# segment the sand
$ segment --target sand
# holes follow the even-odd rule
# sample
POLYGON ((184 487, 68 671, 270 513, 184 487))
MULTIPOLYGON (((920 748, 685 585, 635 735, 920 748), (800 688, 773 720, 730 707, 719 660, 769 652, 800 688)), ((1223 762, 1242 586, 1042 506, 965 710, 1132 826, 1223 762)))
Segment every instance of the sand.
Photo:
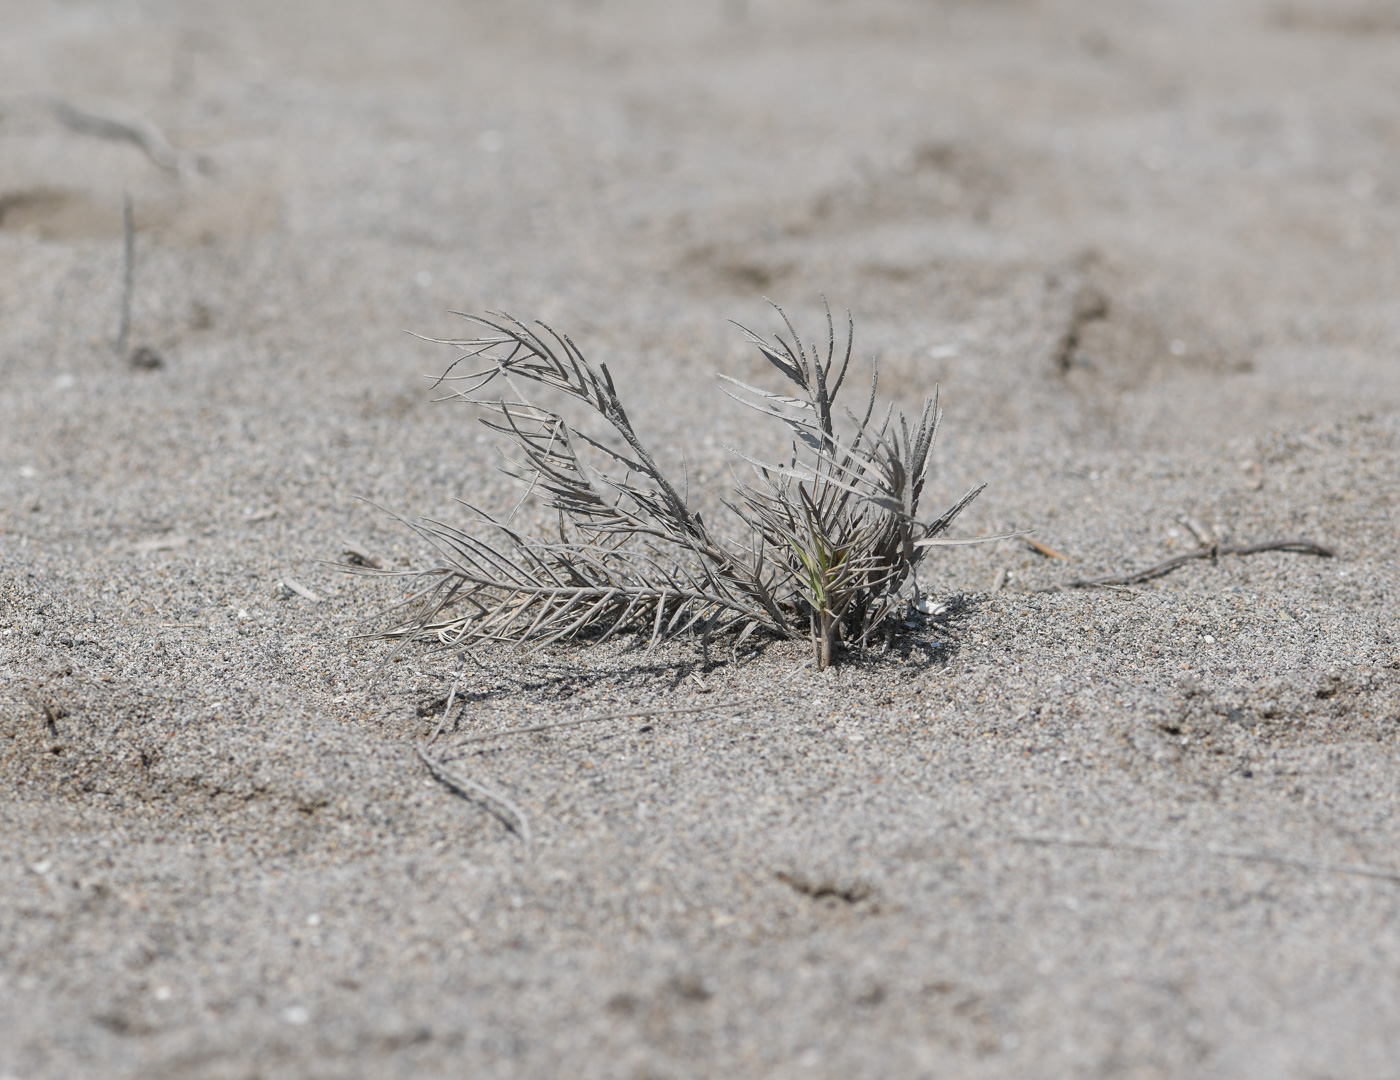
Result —
POLYGON ((1071 0, 488 4, 6 2, 0 39, 0 863, 0 1078, 1384 1076, 1400 1071, 1400 539, 1400 64, 1393 6, 1361 0, 1100 4, 1071 0), (858 355, 879 359, 882 396, 911 411, 939 385, 946 414, 927 510, 987 482, 961 533, 1030 528, 1063 562, 1011 541, 932 555, 920 583, 943 608, 881 653, 818 674, 800 641, 702 660, 695 643, 482 651, 460 667, 460 701, 433 751, 519 807, 533 838, 431 776, 414 749, 439 723, 457 659, 355 637, 399 585, 337 571, 349 549, 398 569, 431 565, 428 548, 387 512, 466 520, 457 498, 508 507, 513 494, 468 406, 434 400, 429 381, 455 354, 420 338, 460 334, 451 310, 503 309, 556 324, 619 376, 638 426, 704 500, 725 493, 729 446, 778 446, 715 389, 717 372, 772 385, 730 319, 774 330, 765 295, 817 328, 822 296, 855 315, 858 355), (1068 579, 1125 572, 1195 548, 1194 529, 1233 545, 1302 535, 1336 549, 1334 559, 1282 552, 1197 561, 1141 586, 1053 592, 1068 579), (705 706, 709 712, 617 720, 479 744, 472 735, 605 712, 705 706), (147 367, 114 352, 123 298, 122 195, 131 196, 136 254, 128 351, 146 348, 147 367))

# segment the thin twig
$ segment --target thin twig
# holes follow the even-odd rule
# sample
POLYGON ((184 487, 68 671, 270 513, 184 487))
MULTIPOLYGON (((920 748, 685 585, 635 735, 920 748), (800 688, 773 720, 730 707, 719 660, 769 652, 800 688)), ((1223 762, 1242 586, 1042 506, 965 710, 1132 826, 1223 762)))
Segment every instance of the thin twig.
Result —
POLYGON ((1206 856, 1214 858, 1256 862, 1296 868, 1314 872, 1367 877, 1400 883, 1400 872, 1362 865, 1329 863, 1264 852, 1212 846, 1185 847, 1163 844, 1107 841, 1069 837, 1013 836, 1011 840, 1015 843, 1037 846, 1051 846, 1170 855, 1206 856))
POLYGON ((451 771, 441 759, 432 758, 421 745, 416 748, 418 755, 436 779, 454 789, 464 797, 471 793, 485 800, 488 808, 505 826, 520 835, 528 850, 532 847, 532 836, 527 817, 521 809, 504 795, 474 780, 451 771))
POLYGON ((1048 592, 1063 589, 1137 584, 1163 576, 1193 560, 1214 558, 1227 555, 1242 556, 1271 551, 1284 551, 1330 558, 1337 556, 1335 549, 1304 539, 1282 539, 1257 544, 1227 546, 1213 545, 1179 555, 1141 570, 1122 575, 1110 575, 1086 579, 1077 579, 1041 590, 1048 592))
POLYGON ((610 720, 681 715, 723 710, 746 710, 752 707, 751 703, 743 701, 728 701, 698 706, 679 708, 658 708, 602 714, 569 720, 552 722, 482 734, 459 740, 457 745, 480 743, 507 737, 573 727, 610 720))
POLYGON ((1068 556, 1044 543, 1032 537, 1026 537, 1025 541, 1028 547, 1047 558, 1060 561, 1068 561, 1068 556))
POLYGON ((313 603, 320 603, 323 599, 310 588, 290 577, 284 577, 278 583, 291 592, 304 598, 313 603))
POLYGON ((132 201, 129 193, 123 195, 123 222, 124 256, 123 287, 121 305, 119 331, 115 348, 118 359, 126 355, 130 328, 134 287, 135 257, 134 222, 132 201))
POLYGON ((459 671, 451 687, 441 719, 427 742, 431 746, 440 736, 449 718, 463 674, 459 671))

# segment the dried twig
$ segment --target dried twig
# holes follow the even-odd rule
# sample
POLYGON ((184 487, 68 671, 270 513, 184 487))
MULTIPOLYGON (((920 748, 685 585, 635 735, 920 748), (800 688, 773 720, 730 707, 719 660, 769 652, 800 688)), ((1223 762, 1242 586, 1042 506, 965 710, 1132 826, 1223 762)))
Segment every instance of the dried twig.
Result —
POLYGON ((1328 558, 1337 556, 1334 549, 1305 539, 1281 539, 1257 544, 1228 546, 1214 545, 1179 555, 1138 571, 1123 575, 1109 575, 1066 582, 1039 591, 1049 592, 1064 589, 1137 584, 1163 576, 1193 560, 1214 559, 1219 556, 1244 556, 1271 551, 1286 551, 1328 558))
POLYGON ((447 724, 461 682, 462 674, 460 669, 453 682, 448 695, 441 719, 427 742, 431 746, 439 737, 447 724))
POLYGON ((1242 849, 1211 846, 1179 846, 1153 843, 1105 841, 1082 838, 1033 836, 1015 836, 1010 838, 1015 843, 1037 846, 1051 846, 1183 856, 1198 856, 1256 862, 1291 867, 1318 873, 1360 876, 1400 883, 1400 872, 1363 865, 1330 863, 1303 859, 1292 856, 1242 849))
POLYGON ((1068 561, 1068 556, 1044 543, 1032 537, 1026 537, 1025 541, 1028 547, 1043 556, 1050 559, 1061 561, 1068 561))
POLYGON ((522 810, 504 795, 485 785, 450 770, 443 760, 431 757, 421 745, 416 748, 418 755, 436 779, 452 788, 465 797, 474 794, 485 801, 489 810, 507 827, 521 837, 528 849, 532 847, 532 836, 528 819, 522 810))
POLYGON ((279 584, 288 591, 304 598, 313 603, 320 603, 322 599, 316 592, 291 577, 283 577, 279 584))

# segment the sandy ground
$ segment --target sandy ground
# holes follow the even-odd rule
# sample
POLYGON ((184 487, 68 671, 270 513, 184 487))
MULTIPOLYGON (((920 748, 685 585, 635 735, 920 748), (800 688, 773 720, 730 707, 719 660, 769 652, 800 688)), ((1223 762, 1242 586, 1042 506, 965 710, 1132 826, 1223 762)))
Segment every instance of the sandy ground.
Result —
POLYGON ((1382 0, 561 2, 555 4, 5 0, 0 6, 0 949, 0 1077, 1241 1077, 1400 1077, 1400 467, 1400 11, 1382 0), (355 631, 396 589, 328 567, 354 546, 393 566, 427 566, 431 552, 377 508, 462 520, 455 498, 507 505, 494 448, 463 406, 429 400, 450 351, 404 334, 456 334, 451 309, 503 308, 556 323, 620 376, 639 426, 708 498, 728 484, 725 444, 772 448, 715 389, 716 372, 767 379, 727 318, 771 329, 765 294, 814 327, 822 293, 856 315, 858 350, 879 359, 884 395, 911 409, 939 383, 947 412, 929 510, 986 481, 963 532, 1028 527, 1069 561, 1048 560, 1017 541, 938 555, 921 579, 947 609, 879 655, 818 676, 798 643, 702 665, 694 645, 483 653, 464 670, 465 709, 438 743, 459 771, 502 790, 529 817, 534 845, 427 775, 413 748, 440 721, 453 658, 355 640, 355 631), (1283 553, 1196 562, 1157 582, 1119 590, 1041 591, 1073 577, 1127 571, 1194 547, 1188 520, 1233 544, 1304 535, 1337 548, 1335 560, 1283 553), (463 745, 471 734, 619 708, 711 705, 713 711, 463 745), (123 192, 132 195, 137 253, 130 346, 153 349, 158 368, 119 358, 123 192), (170 145, 108 138, 94 118, 142 115, 170 145))

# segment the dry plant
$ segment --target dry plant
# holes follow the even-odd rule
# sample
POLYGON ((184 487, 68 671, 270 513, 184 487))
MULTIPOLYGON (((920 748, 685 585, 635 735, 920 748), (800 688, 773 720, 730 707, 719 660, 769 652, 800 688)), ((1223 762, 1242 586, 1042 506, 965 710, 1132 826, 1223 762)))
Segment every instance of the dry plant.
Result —
POLYGON ((482 422, 508 439, 514 450, 506 470, 558 515, 557 536, 532 537, 472 506, 480 525, 471 531, 432 520, 408 523, 442 554, 440 566, 413 573, 415 590, 386 614, 378 633, 459 648, 493 640, 539 647, 581 637, 599 643, 626 629, 643 633, 650 647, 670 635, 698 632, 707 649, 713 635, 732 634, 735 650, 755 632, 785 639, 810 635, 819 668, 834 663, 843 647, 865 649, 880 635, 894 633, 919 561, 933 544, 978 542, 945 540, 942 535, 983 488, 976 488, 930 523, 917 518, 940 416, 936 397, 925 401, 916 419, 876 410, 877 376, 873 369, 861 416, 836 407, 850 368, 854 329, 848 315, 845 349, 839 352, 829 307, 825 350, 805 345, 777 305, 786 331, 770 341, 739 327, 795 390, 785 396, 729 379, 731 396, 788 428, 793 452, 785 463, 763 462, 732 451, 751 465, 754 477, 723 504, 735 514, 739 536, 718 534, 689 504, 639 439, 606 365, 589 363, 569 337, 540 322, 530 326, 507 314, 465 315, 479 335, 449 342, 464 353, 439 380, 457 397, 487 411, 482 422), (608 424, 609 438, 592 438, 555 411, 531 401, 522 387, 532 382, 585 405, 608 424), (487 396, 494 383, 510 396, 487 396), (470 360, 477 370, 457 373, 470 360))

